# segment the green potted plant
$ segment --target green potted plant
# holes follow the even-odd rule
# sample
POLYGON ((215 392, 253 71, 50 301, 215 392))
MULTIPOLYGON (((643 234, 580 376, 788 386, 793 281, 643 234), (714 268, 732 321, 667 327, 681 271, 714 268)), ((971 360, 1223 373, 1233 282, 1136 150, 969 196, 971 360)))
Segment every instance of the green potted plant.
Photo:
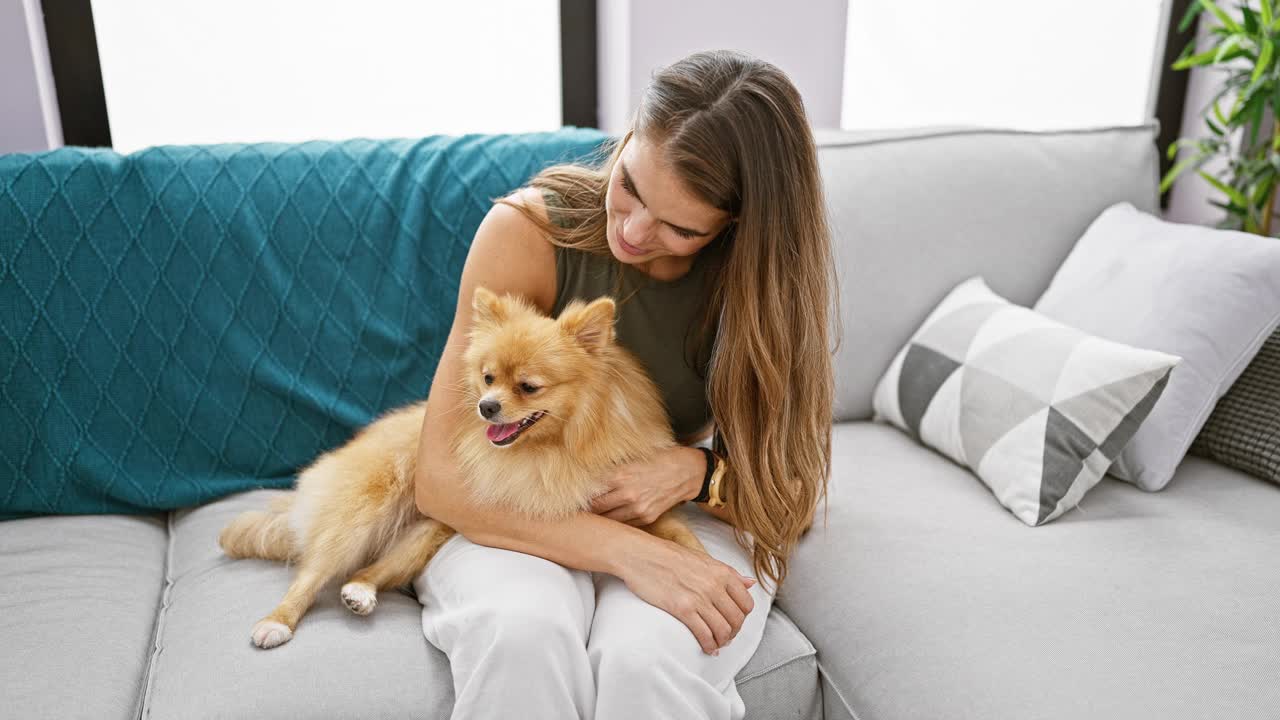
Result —
POLYGON ((1183 157, 1163 177, 1160 188, 1163 194, 1186 170, 1194 170, 1225 197, 1210 202, 1227 213, 1219 226, 1270 236, 1280 170, 1280 126, 1273 121, 1280 112, 1280 64, 1276 47, 1280 40, 1280 20, 1276 11, 1280 0, 1257 0, 1257 9, 1239 3, 1237 19, 1213 0, 1194 0, 1179 24, 1179 31, 1185 31, 1200 14, 1208 10, 1219 22, 1211 29, 1212 41, 1209 48, 1197 49, 1194 36, 1171 67, 1176 70, 1211 66, 1223 70, 1223 85, 1201 113, 1210 136, 1205 138, 1179 138, 1167 148, 1171 160, 1183 150, 1183 157), (1217 157, 1226 162, 1217 176, 1200 168, 1217 157))

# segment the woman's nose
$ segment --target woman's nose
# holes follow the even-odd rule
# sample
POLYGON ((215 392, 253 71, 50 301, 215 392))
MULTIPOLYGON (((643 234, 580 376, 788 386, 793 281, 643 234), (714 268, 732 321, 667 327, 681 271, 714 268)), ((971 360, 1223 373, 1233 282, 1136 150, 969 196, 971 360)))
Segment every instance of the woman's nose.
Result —
POLYGON ((624 232, 628 243, 642 245, 647 241, 654 227, 654 219, 643 206, 632 211, 624 224, 624 232))

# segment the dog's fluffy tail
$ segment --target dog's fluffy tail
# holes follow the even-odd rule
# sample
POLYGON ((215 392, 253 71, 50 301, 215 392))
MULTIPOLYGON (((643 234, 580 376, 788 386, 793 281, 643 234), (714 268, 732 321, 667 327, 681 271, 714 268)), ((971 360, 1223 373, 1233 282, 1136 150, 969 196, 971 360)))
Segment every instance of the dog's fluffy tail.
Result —
POLYGON ((219 537, 219 544, 227 556, 234 558, 257 558, 287 562, 298 557, 294 535, 288 520, 288 512, 293 500, 293 492, 273 500, 268 511, 248 511, 239 515, 224 528, 219 537))

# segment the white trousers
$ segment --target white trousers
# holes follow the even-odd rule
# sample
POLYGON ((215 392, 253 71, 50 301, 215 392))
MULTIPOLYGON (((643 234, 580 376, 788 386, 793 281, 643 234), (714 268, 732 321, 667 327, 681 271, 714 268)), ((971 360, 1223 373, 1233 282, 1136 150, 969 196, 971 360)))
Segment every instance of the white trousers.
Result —
MULTIPOLYGON (((772 599, 761 580, 748 590, 755 602, 737 636, 715 656, 705 654, 692 632, 677 618, 637 597, 617 576, 572 569, 533 555, 475 544, 458 534, 446 543, 413 584, 423 608, 423 627, 426 640, 449 656, 455 692, 454 720, 500 719, 563 720, 694 719, 741 720, 746 712, 734 680, 760 643, 772 599)), ((679 510, 711 555, 752 578, 750 556, 735 543, 731 526, 706 513, 686 506, 679 510)))

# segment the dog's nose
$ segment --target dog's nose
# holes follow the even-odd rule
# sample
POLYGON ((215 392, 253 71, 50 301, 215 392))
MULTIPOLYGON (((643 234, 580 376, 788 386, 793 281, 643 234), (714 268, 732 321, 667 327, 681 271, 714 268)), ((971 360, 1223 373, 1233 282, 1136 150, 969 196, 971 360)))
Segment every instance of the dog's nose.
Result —
POLYGON ((497 414, 498 414, 501 409, 501 405, 497 401, 491 400, 481 400, 478 406, 480 412, 485 419, 490 419, 497 414))

